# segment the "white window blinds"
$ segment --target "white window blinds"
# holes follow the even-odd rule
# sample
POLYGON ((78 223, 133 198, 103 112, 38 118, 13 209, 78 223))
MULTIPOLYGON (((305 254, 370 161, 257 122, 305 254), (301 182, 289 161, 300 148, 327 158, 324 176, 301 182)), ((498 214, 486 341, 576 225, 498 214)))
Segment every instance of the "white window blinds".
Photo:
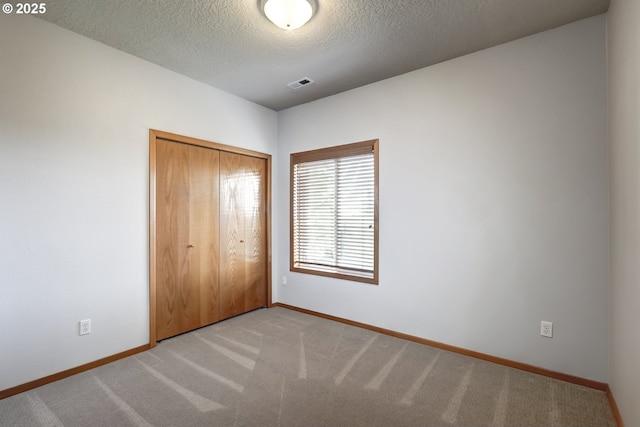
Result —
POLYGON ((377 171, 375 147, 378 141, 368 141, 344 146, 292 155, 292 270, 311 270, 316 273, 339 277, 345 276, 373 283, 377 278, 376 246, 377 240, 377 171))

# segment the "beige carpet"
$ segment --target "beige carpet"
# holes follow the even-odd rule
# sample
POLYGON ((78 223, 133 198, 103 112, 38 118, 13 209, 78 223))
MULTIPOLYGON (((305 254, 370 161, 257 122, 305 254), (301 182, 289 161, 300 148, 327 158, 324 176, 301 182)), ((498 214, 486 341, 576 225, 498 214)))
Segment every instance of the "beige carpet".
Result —
POLYGON ((616 426, 614 417, 603 392, 547 378, 282 308, 260 310, 164 341, 154 349, 28 392, 0 401, 0 426, 381 426, 616 426))

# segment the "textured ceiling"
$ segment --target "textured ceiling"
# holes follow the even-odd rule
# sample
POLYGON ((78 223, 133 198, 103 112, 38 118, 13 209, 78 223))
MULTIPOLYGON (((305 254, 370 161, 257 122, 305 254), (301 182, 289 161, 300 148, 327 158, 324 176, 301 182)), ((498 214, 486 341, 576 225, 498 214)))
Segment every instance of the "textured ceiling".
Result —
POLYGON ((318 0, 317 14, 303 27, 293 31, 283 31, 266 19, 260 9, 260 0, 47 0, 47 13, 40 18, 274 110, 279 110, 338 93, 585 18, 606 12, 610 0, 318 0), (304 77, 312 79, 315 83, 295 90, 285 85, 304 77))

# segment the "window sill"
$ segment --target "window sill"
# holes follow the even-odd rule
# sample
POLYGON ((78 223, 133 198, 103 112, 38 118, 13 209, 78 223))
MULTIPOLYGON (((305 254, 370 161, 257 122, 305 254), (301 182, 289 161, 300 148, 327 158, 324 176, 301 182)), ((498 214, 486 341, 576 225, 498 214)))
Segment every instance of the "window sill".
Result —
POLYGON ((359 282, 378 285, 378 279, 376 273, 366 272, 361 272, 331 267, 314 266, 310 267, 303 264, 297 264, 289 269, 293 272, 315 275, 359 282))

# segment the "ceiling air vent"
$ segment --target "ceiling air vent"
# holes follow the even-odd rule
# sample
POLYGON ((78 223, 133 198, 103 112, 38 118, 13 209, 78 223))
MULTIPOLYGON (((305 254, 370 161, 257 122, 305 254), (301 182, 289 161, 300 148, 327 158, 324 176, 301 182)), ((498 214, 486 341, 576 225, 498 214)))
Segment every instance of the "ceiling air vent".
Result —
POLYGON ((298 89, 304 86, 310 85, 311 84, 315 82, 307 77, 306 77, 290 83, 286 85, 293 89, 298 89))

